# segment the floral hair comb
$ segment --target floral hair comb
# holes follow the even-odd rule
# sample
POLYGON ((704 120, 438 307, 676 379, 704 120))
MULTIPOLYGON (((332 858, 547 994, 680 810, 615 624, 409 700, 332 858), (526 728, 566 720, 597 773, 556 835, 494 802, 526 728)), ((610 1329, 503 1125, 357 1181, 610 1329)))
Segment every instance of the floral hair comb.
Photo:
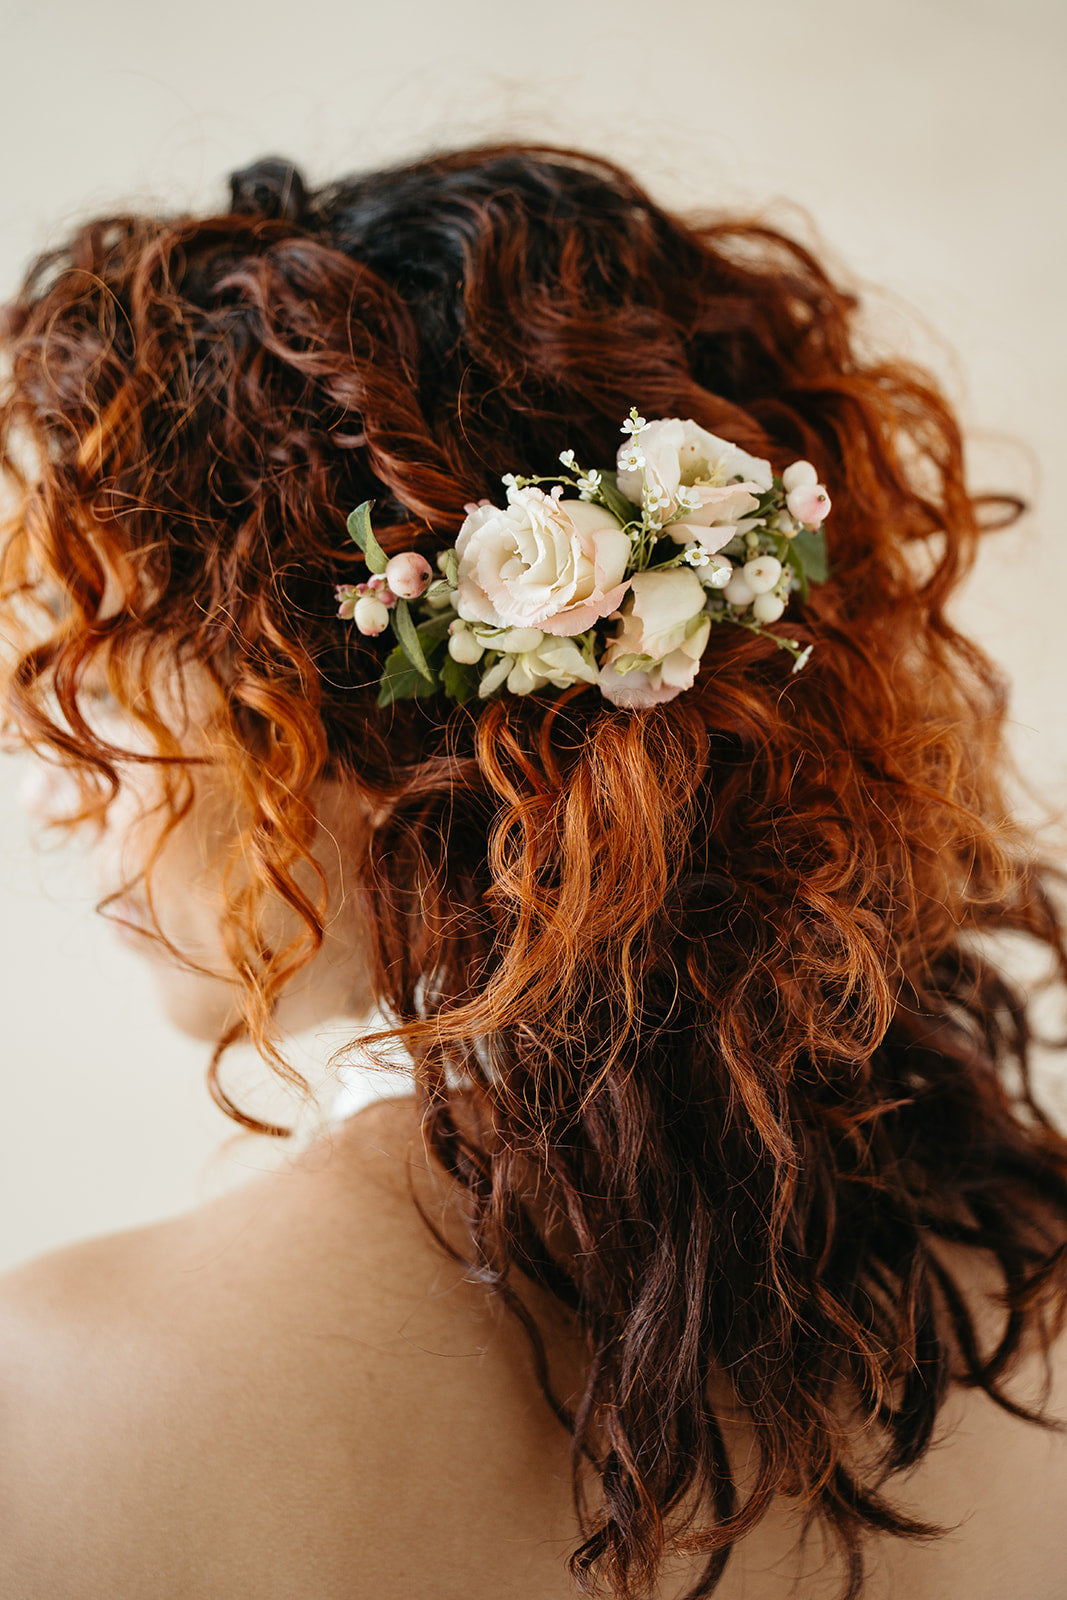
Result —
POLYGON ((338 587, 339 614, 365 635, 380 635, 391 623, 397 639, 381 680, 379 704, 440 692, 459 702, 504 690, 515 695, 586 682, 619 707, 640 708, 666 702, 692 686, 713 625, 727 622, 765 635, 794 657, 794 672, 805 666, 812 649, 768 630, 783 614, 791 596, 828 576, 822 525, 831 503, 810 462, 796 461, 778 478, 767 463, 685 419, 647 421, 631 409, 614 470, 583 470, 569 449, 559 456, 564 472, 552 477, 504 477, 507 505, 470 504, 454 545, 437 556, 438 578, 426 557, 411 550, 388 558, 372 532, 369 500, 352 512, 347 527, 372 572, 368 582, 338 587))

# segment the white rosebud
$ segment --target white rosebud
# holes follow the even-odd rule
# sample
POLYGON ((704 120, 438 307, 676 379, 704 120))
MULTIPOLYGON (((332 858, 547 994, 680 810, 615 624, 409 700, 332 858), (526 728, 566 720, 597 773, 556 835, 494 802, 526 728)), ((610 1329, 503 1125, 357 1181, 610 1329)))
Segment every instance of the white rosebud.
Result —
POLYGON ((387 585, 394 595, 401 599, 412 600, 419 598, 425 591, 433 576, 433 570, 425 557, 413 550, 392 556, 387 563, 384 574, 387 585))
POLYGON ((779 620, 785 609, 785 601, 776 594, 768 592, 757 593, 752 606, 753 614, 760 623, 773 623, 779 620))
POLYGON ((484 647, 472 631, 461 626, 450 633, 448 644, 448 654, 459 663, 470 665, 476 664, 484 654, 484 647))
POLYGON ((389 624, 389 609, 382 601, 371 596, 362 596, 353 608, 352 619, 359 633, 369 636, 376 636, 382 633, 389 624))
POLYGON ((739 608, 749 605, 755 599, 755 592, 749 584, 742 570, 735 570, 732 576, 728 581, 723 591, 725 598, 733 605, 739 608))
POLYGON ((743 572, 749 588, 757 595, 771 591, 781 578, 782 568, 780 561, 772 556, 761 556, 744 563, 743 572))
POLYGON ((793 463, 783 471, 782 478, 783 486, 787 494, 795 489, 812 486, 818 482, 818 475, 814 466, 809 462, 802 460, 793 463))

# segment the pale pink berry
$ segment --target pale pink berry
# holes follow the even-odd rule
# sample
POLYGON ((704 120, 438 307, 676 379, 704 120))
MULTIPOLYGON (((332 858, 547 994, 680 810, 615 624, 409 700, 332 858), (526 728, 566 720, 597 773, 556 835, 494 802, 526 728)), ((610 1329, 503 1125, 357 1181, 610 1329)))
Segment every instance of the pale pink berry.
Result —
POLYGON ((831 509, 831 502, 826 490, 821 484, 805 485, 794 489, 786 495, 786 504, 790 514, 800 522, 810 527, 818 527, 831 509))
POLYGON ((425 591, 433 576, 433 570, 425 557, 413 550, 395 555, 389 560, 385 569, 384 577, 390 589, 399 599, 412 600, 418 599, 425 591))
POLYGON ((753 615, 760 623, 773 623, 779 620, 785 609, 785 601, 776 594, 768 592, 757 593, 752 606, 753 615))
POLYGON ((781 576, 782 568, 780 561, 772 556, 761 556, 748 561, 742 569, 744 577, 750 589, 757 595, 770 591, 778 582, 781 576))
POLYGON ((353 620, 358 631, 366 636, 376 636, 382 633, 389 624, 389 608, 379 599, 372 596, 363 596, 356 602, 353 612, 353 620))
POLYGON ((795 489, 818 485, 818 474, 814 466, 809 462, 802 460, 793 463, 783 471, 782 478, 783 486, 787 494, 795 489))
POLYGON ((335 588, 335 598, 339 606, 338 617, 343 620, 352 620, 355 606, 360 596, 359 591, 360 586, 340 585, 335 588))

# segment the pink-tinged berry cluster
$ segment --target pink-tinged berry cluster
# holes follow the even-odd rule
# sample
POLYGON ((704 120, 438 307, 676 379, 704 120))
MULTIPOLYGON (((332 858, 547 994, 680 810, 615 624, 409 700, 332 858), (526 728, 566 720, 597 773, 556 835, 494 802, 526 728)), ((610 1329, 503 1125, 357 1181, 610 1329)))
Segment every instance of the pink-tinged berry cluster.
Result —
POLYGON ((388 560, 384 572, 356 585, 340 585, 335 590, 340 619, 353 621, 358 631, 366 636, 378 636, 389 624, 390 612, 399 600, 415 600, 423 596, 433 577, 433 570, 425 557, 413 550, 397 554, 388 560))

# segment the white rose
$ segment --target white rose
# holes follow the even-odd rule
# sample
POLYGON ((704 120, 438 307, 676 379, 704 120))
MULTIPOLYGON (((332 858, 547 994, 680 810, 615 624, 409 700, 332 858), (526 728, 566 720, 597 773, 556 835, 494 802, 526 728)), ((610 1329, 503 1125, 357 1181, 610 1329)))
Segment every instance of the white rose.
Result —
POLYGON ((619 618, 620 625, 602 660, 599 683, 602 693, 615 704, 639 708, 669 701, 693 684, 710 631, 710 620, 705 613, 706 593, 696 574, 685 568, 637 573, 631 581, 631 596, 619 618))
MULTIPOLYGON (((507 690, 513 694, 527 694, 551 684, 558 688, 566 688, 577 682, 597 683, 599 675, 597 667, 589 662, 572 638, 541 634, 539 643, 530 648, 503 654, 486 673, 479 683, 479 696, 485 698, 506 682, 507 690)), ((526 642, 518 639, 520 630, 511 630, 512 640, 526 642)), ((508 635, 502 635, 496 643, 507 640, 508 635)))
POLYGON ((666 419, 650 422, 641 430, 639 446, 646 462, 643 471, 623 468, 622 459, 629 446, 625 445, 619 451, 618 488, 628 499, 640 504, 645 486, 656 501, 665 532, 680 545, 696 540, 710 554, 724 547, 735 534, 738 522, 756 508, 758 495, 772 488, 773 476, 769 461, 755 457, 699 427, 693 420, 666 419), (674 523, 667 520, 680 512, 681 516, 674 523))
POLYGON ((457 537, 458 583, 455 600, 458 615, 464 620, 499 627, 535 627, 548 633, 572 637, 617 609, 628 586, 624 576, 632 545, 615 517, 603 507, 583 501, 561 501, 557 490, 551 496, 536 488, 510 487, 506 509, 485 504, 470 511, 457 537))

